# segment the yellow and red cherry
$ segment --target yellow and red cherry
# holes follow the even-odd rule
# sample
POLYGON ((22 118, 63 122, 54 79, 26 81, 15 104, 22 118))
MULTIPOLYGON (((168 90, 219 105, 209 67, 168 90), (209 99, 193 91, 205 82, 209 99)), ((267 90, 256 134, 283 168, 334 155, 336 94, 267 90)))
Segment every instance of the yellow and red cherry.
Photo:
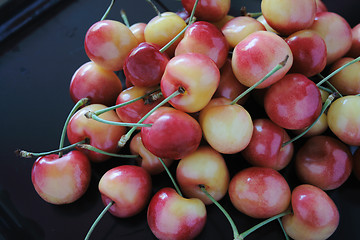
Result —
POLYGON ((74 149, 61 157, 57 154, 52 154, 40 157, 34 162, 31 172, 31 180, 36 191, 42 199, 49 203, 59 205, 73 203, 84 195, 87 190, 90 183, 91 175, 91 166, 88 157, 83 153, 74 149))
POLYGON ((145 42, 145 40, 144 31, 147 24, 142 22, 139 22, 134 24, 129 27, 130 30, 133 34, 139 43, 145 42))
POLYGON ((187 199, 181 196, 172 188, 167 187, 159 190, 152 198, 148 206, 147 215, 147 222, 149 227, 156 238, 161 240, 170 239, 176 240, 185 239, 193 239, 200 234, 204 227, 205 226, 207 214, 205 204, 200 199, 194 198, 187 199))
POLYGON ((88 30, 85 36, 85 40, 84 45, 87 56, 94 62, 99 65, 108 70, 115 71, 122 70, 125 59, 132 49, 138 45, 138 41, 134 35, 127 26, 120 22, 113 20, 103 20, 93 24, 88 30))
POLYGON ((294 33, 287 37, 285 40, 290 47, 293 55, 293 64, 289 71, 291 73, 300 73, 308 77, 310 77, 322 72, 326 65, 327 51, 325 42, 320 35, 313 31, 309 30, 301 30, 294 33))
POLYGON ((282 219, 283 226, 286 232, 292 239, 297 240, 309 239, 318 240, 328 239, 333 234, 337 228, 339 223, 339 211, 333 200, 324 191, 317 187, 309 184, 303 184, 294 188, 291 195, 291 200, 292 214, 284 216, 282 219))
MULTIPOLYGON (((141 136, 140 132, 133 136, 133 137, 130 142, 129 149, 130 147, 130 152, 135 155, 139 155, 139 157, 137 160, 138 165, 145 169, 150 175, 155 175, 159 174, 165 170, 162 164, 159 160, 157 156, 156 156, 146 149, 142 142, 141 136)), ((172 164, 173 160, 171 159, 162 159, 165 165, 168 167, 172 164)))
POLYGON ((227 41, 225 37, 221 31, 211 23, 203 21, 197 21, 189 26, 186 30, 184 36, 177 46, 175 50, 175 56, 187 53, 200 53, 205 55, 212 59, 216 64, 218 68, 221 68, 224 64, 228 56, 229 46, 227 41))
POLYGON ((328 10, 328 9, 325 3, 321 0, 316 0, 316 10, 317 14, 319 12, 327 12, 328 10))
POLYGON ((314 20, 316 12, 316 0, 304 0, 300 1, 294 0, 261 0, 261 11, 268 24, 279 33, 286 36, 291 34, 297 31, 305 29, 311 26, 314 20))
POLYGON ((118 95, 122 90, 122 86, 121 81, 117 75, 112 71, 105 69, 102 67, 91 61, 90 61, 80 66, 73 75, 70 84, 70 96, 74 103, 78 102, 81 98, 88 98, 92 104, 102 104, 108 106, 114 105, 118 95))
POLYGON ((269 218, 281 213, 288 209, 290 204, 291 192, 289 185, 283 176, 277 171, 271 168, 255 167, 250 167, 240 171, 234 175, 230 182, 228 192, 232 203, 237 210, 253 218, 269 218))
POLYGON ((328 128, 327 113, 323 112, 320 117, 310 129, 302 128, 304 129, 293 130, 294 133, 298 135, 306 130, 308 131, 302 136, 305 137, 310 137, 320 135, 324 133, 328 128))
POLYGON ((255 88, 265 88, 281 79, 289 70, 293 62, 293 56, 290 48, 284 39, 274 33, 266 31, 257 31, 247 36, 247 37, 237 44, 233 51, 232 60, 232 65, 233 71, 237 79, 244 85, 248 87, 252 86, 263 78, 281 62, 288 56, 285 66, 280 69, 255 88))
POLYGON ((139 166, 129 165, 120 165, 122 166, 115 167, 107 171, 101 178, 98 185, 99 190, 101 194, 101 198, 105 206, 111 203, 112 204, 108 211, 113 215, 120 218, 126 218, 131 217, 139 213, 147 207, 152 191, 152 181, 149 173, 139 166))
MULTIPOLYGON (((107 106, 100 104, 91 104, 84 107, 77 111, 71 118, 67 127, 67 134, 69 142, 72 144, 85 140, 88 140, 90 145, 96 148, 106 152, 113 153, 117 153, 119 149, 117 144, 122 135, 126 134, 126 127, 120 126, 111 125, 99 122, 92 119, 89 119, 84 115, 90 111, 93 112, 107 108, 107 106)), ((91 161, 96 162, 101 162, 106 160, 110 158, 110 156, 100 153, 83 149, 80 151, 84 151, 91 161)), ((101 118, 109 121, 122 122, 114 111, 109 111, 100 115, 101 118)))
POLYGON ((300 147, 295 156, 295 166, 298 177, 302 182, 314 185, 324 190, 332 190, 341 186, 349 177, 352 171, 352 156, 349 147, 336 138, 323 135, 319 135, 310 138, 300 147))
POLYGON ((271 120, 263 118, 265 119, 255 119, 253 122, 253 132, 252 137, 248 145, 241 153, 242 155, 251 165, 259 167, 265 167, 272 168, 276 170, 280 170, 286 167, 292 159, 294 151, 294 147, 292 143, 282 146, 286 142, 290 140, 289 136, 285 130, 274 123, 271 120))
POLYGON ((352 30, 352 42, 351 47, 346 56, 354 58, 356 58, 360 56, 360 23, 353 27, 352 30))
POLYGON ((321 95, 319 90, 315 83, 303 75, 296 73, 288 74, 279 81, 271 86, 266 92, 264 100, 264 108, 269 118, 276 124, 285 129, 300 129, 311 125, 321 113, 322 105, 321 95))
POLYGON ((220 71, 214 62, 208 56, 198 53, 186 53, 173 57, 168 63, 161 81, 161 91, 166 98, 181 88, 185 91, 168 102, 175 108, 185 112, 191 113, 198 112, 208 104, 216 90, 219 84, 220 78, 220 71))
POLYGON ((230 179, 227 166, 223 156, 209 146, 201 146, 194 152, 187 155, 179 161, 176 170, 176 178, 184 195, 190 198, 198 198, 203 201, 207 205, 213 203, 203 192, 199 187, 199 185, 205 186, 208 193, 217 201, 223 198, 227 192, 230 179))
MULTIPOLYGON (((229 0, 199 0, 197 7, 195 11, 195 17, 199 20, 201 20, 211 22, 218 21, 224 18, 228 13, 230 9, 231 1, 229 0)), ((181 2, 185 10, 189 12, 191 12, 193 8, 195 1, 196 0, 182 0, 181 2)))
POLYGON ((163 159, 180 159, 195 151, 198 147, 202 138, 202 132, 199 123, 192 117, 188 114, 182 111, 169 107, 160 107, 151 114, 144 122, 144 124, 152 124, 152 127, 143 127, 141 130, 141 136, 144 146, 154 155, 163 159))

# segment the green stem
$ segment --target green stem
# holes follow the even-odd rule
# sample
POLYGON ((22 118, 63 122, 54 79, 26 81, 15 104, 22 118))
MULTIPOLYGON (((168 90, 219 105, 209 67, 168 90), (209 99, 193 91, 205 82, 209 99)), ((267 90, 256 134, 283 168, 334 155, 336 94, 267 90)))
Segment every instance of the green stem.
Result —
POLYGON ((319 86, 321 85, 328 80, 333 76, 348 66, 359 61, 360 61, 360 56, 355 59, 349 62, 337 69, 331 73, 326 77, 323 79, 318 83, 315 85, 319 86))
MULTIPOLYGON (((70 112, 65 122, 63 127, 61 136, 60 140, 59 149, 62 149, 64 145, 66 133, 67 127, 69 122, 71 118, 78 109, 82 106, 88 103, 89 101, 89 99, 87 98, 82 98, 75 104, 73 108, 70 112)), ((59 153, 59 158, 62 157, 63 153, 61 150, 59 153)))
POLYGON ((105 20, 105 19, 109 13, 115 1, 116 0, 111 0, 110 4, 107 9, 103 16, 102 15, 101 21, 104 20, 105 20))
POLYGON ((230 103, 230 105, 234 105, 235 104, 243 97, 255 88, 262 83, 276 72, 282 68, 283 67, 284 67, 289 57, 290 56, 286 55, 285 59, 274 67, 273 69, 260 80, 253 85, 247 89, 237 97, 230 103))
POLYGON ((97 225, 105 214, 111 207, 114 203, 114 201, 111 201, 103 210, 99 215, 92 225, 87 234, 85 238, 85 240, 87 240, 91 237, 90 236, 97 225))
POLYGON ((77 147, 88 150, 96 152, 102 154, 114 157, 123 158, 137 158, 140 156, 138 155, 128 155, 120 154, 110 153, 94 147, 92 145, 86 144, 79 144, 75 147, 77 147))
POLYGON ((256 12, 254 13, 247 13, 247 16, 255 18, 261 16, 262 16, 262 12, 256 12))
POLYGON ((146 0, 153 8, 154 9, 158 16, 159 17, 161 17, 161 13, 155 5, 151 0, 146 0))
POLYGON ((86 140, 84 140, 77 143, 73 144, 72 144, 68 146, 64 147, 54 150, 46 152, 36 153, 30 152, 23 150, 18 149, 18 150, 15 151, 15 154, 21 157, 26 158, 40 157, 43 156, 58 153, 64 151, 65 151, 76 148, 80 144, 82 144, 86 142, 86 140))
MULTIPOLYGON (((146 114, 138 121, 138 124, 140 124, 150 115, 156 110, 163 105, 173 98, 184 92, 184 90, 181 86, 179 89, 166 98, 152 109, 146 114)), ((132 127, 127 133, 127 134, 122 136, 118 143, 119 146, 122 147, 124 146, 131 136, 136 129, 136 127, 132 127)))
POLYGON ((314 122, 301 133, 292 139, 282 144, 282 147, 284 147, 289 144, 297 140, 304 135, 314 126, 321 116, 326 110, 330 105, 331 103, 335 98, 336 93, 332 93, 334 94, 330 94, 325 102, 319 115, 314 122))
POLYGON ((120 13, 125 25, 129 28, 130 26, 126 13, 122 8, 120 12, 120 13))
POLYGON ((290 240, 289 237, 284 228, 282 222, 280 218, 277 219, 282 230, 284 234, 286 240, 290 240))
POLYGON ((194 16, 195 10, 197 6, 199 0, 196 0, 193 7, 191 14, 189 18, 189 22, 185 28, 181 31, 170 41, 163 47, 159 50, 162 53, 166 51, 177 39, 181 36, 194 21, 194 16))
MULTIPOLYGON (((318 86, 318 88, 327 92, 331 94, 331 93, 335 92, 330 89, 322 86, 318 86)), ((340 96, 340 95, 339 94, 339 96, 340 96)))
POLYGON ((171 173, 168 168, 165 164, 163 160, 162 159, 158 157, 159 161, 160 161, 164 168, 171 180, 178 194, 183 197, 183 196, 180 189, 177 184, 171 173))
POLYGON ((225 209, 209 194, 204 185, 199 185, 200 188, 205 195, 220 209, 225 216, 229 222, 231 226, 233 231, 234 239, 238 239, 239 233, 235 224, 231 217, 225 209))
MULTIPOLYGON (((329 93, 336 92, 341 98, 342 96, 342 94, 328 81, 326 81, 326 84, 333 90, 332 92, 328 91, 329 93)), ((319 73, 320 74, 316 74, 322 79, 326 78, 324 77, 319 73)), ((324 91, 325 87, 323 87, 319 85, 318 86, 319 89, 323 89, 324 91)))
POLYGON ((106 120, 101 118, 92 112, 90 111, 86 113, 85 116, 99 122, 111 125, 119 126, 132 127, 151 127, 151 124, 146 124, 132 123, 128 123, 112 121, 106 120))
POLYGON ((286 211, 270 218, 265 220, 262 222, 256 225, 244 232, 239 235, 240 239, 244 239, 247 236, 261 227, 272 221, 280 218, 291 213, 291 211, 289 210, 287 211, 286 211))

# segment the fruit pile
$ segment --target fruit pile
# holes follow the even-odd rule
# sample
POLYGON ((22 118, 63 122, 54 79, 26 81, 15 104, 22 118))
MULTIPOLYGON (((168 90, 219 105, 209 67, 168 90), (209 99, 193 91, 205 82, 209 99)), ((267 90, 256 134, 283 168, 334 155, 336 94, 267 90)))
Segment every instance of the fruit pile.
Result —
POLYGON ((92 168, 113 158, 128 159, 130 164, 120 163, 101 176, 98 186, 105 208, 87 232, 86 239, 90 238, 91 233, 106 212, 120 218, 130 218, 146 210, 148 225, 154 236, 160 239, 192 239, 200 234, 206 223, 208 206, 214 204, 224 213, 232 228, 235 239, 241 239, 270 221, 278 220, 286 239, 327 239, 336 231, 340 218, 338 208, 326 192, 341 187, 352 173, 360 180, 360 37, 360 23, 353 28, 338 14, 328 11, 322 0, 262 0, 260 13, 248 13, 244 7, 241 16, 229 16, 231 0, 181 0, 183 8, 176 12, 161 12, 149 1, 158 14, 146 23, 129 24, 125 12, 121 11, 123 22, 107 19, 107 14, 112 8, 113 1, 102 19, 92 25, 86 33, 84 47, 89 60, 74 73, 70 83, 70 95, 75 104, 65 122, 58 149, 43 153, 33 153, 22 150, 16 152, 23 157, 37 157, 32 169, 32 181, 35 189, 42 199, 56 205, 74 203, 87 192, 92 176, 92 168), (240 233, 231 217, 220 203, 226 194, 236 210, 252 218, 265 220, 247 231, 240 233), (153 188, 152 176, 167 173, 174 187, 153 188), (294 185, 282 174, 289 168, 294 168, 300 183, 294 185), (71 145, 63 146, 67 140, 71 145))

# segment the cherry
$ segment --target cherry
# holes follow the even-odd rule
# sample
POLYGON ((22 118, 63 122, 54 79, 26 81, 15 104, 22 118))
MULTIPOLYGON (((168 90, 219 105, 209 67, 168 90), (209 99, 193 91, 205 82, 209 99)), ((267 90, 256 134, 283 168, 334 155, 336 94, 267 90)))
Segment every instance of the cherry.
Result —
POLYGON ((356 58, 360 56, 360 23, 353 27, 352 30, 352 42, 351 47, 347 54, 345 55, 351 57, 356 58))
MULTIPOLYGON (((231 1, 229 0, 199 0, 198 6, 197 7, 195 11, 195 16, 198 20, 209 21, 209 22, 218 21, 225 17, 228 13, 230 9, 231 1)), ((181 2, 184 8, 190 13, 194 5, 195 0, 182 0, 181 2)))
POLYGON ((139 44, 140 43, 145 42, 145 40, 144 31, 147 24, 145 23, 139 22, 134 24, 129 27, 130 30, 136 38, 139 44))

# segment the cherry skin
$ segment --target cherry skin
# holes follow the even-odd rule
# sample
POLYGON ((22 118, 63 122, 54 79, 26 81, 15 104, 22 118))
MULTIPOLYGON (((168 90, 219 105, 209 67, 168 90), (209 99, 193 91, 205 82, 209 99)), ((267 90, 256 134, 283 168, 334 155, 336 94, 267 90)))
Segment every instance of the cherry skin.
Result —
POLYGON ((307 30, 302 30, 289 35, 285 40, 290 47, 293 54, 293 64, 289 72, 294 73, 300 73, 308 77, 310 77, 322 72, 326 65, 326 60, 327 54, 325 41, 321 37, 320 35, 313 31, 307 30))
POLYGON ((198 198, 208 205, 214 203, 203 192, 199 187, 199 185, 204 185, 208 193, 217 201, 223 198, 227 192, 230 178, 228 168, 222 155, 218 152, 208 146, 201 146, 194 152, 186 156, 180 160, 176 169, 176 178, 184 195, 190 198, 198 198))
POLYGON ((98 187, 101 194, 101 199, 106 207, 112 200, 115 203, 107 210, 116 217, 125 218, 133 216, 137 214, 147 207, 147 205, 150 199, 152 188, 152 181, 150 175, 142 168, 138 166, 128 165, 122 165, 108 170, 101 178, 98 187))
POLYGON ((286 129, 300 129, 308 126, 314 122, 320 114, 322 106, 321 101, 321 95, 319 90, 315 83, 303 75, 301 74, 294 73, 292 74, 288 74, 279 81, 271 86, 267 91, 264 100, 264 107, 267 114, 273 122, 286 129))
POLYGON ((177 56, 186 53, 200 53, 205 55, 211 58, 216 64, 218 68, 221 68, 224 64, 228 56, 229 46, 227 41, 225 37, 221 31, 211 23, 203 21, 197 21, 189 26, 184 35, 183 39, 180 41, 175 50, 175 56, 177 56))
POLYGON ((291 34, 297 31, 305 29, 311 26, 314 20, 316 11, 316 4, 315 0, 304 0, 300 1, 294 0, 261 0, 261 10, 266 20, 271 27, 281 34, 286 36, 291 34))
POLYGON ((169 60, 169 58, 165 53, 161 53, 159 46, 145 42, 142 42, 130 52, 125 61, 123 71, 124 69, 124 74, 127 80, 131 82, 135 86, 146 87, 150 87, 158 85, 165 70, 165 68, 169 60))
MULTIPOLYGON (((329 81, 341 94, 346 95, 353 95, 360 94, 360 62, 356 62, 352 64, 343 69, 332 77, 331 77, 329 81)), ((332 64, 330 68, 330 72, 332 72, 346 64, 354 60, 354 58, 348 57, 344 57, 339 59, 332 64)))
POLYGON ((244 85, 250 87, 259 81, 264 77, 281 62, 288 56, 285 66, 276 72, 257 87, 258 88, 265 88, 279 80, 288 72, 293 62, 293 56, 290 48, 286 42, 280 37, 274 33, 265 31, 257 31, 247 36, 247 37, 237 44, 233 51, 232 60, 232 68, 237 79, 244 85))
POLYGON ((152 198, 149 204, 147 212, 147 219, 148 225, 155 236, 159 239, 193 239, 198 236, 205 226, 207 213, 206 212, 206 208, 203 202, 196 198, 187 199, 180 196, 174 189, 166 187, 167 188, 160 189, 152 198))
POLYGON ((356 146, 360 145, 360 112, 354 109, 360 109, 360 96, 356 95, 349 95, 337 99, 331 104, 328 110, 327 118, 329 127, 332 132, 342 141, 347 144, 356 146))
POLYGON ((321 240, 329 238, 334 233, 338 226, 339 222, 339 212, 333 200, 321 189, 315 186, 307 184, 297 186, 292 192, 291 199, 291 204, 293 212, 291 215, 287 215, 282 218, 282 223, 286 232, 292 239, 297 240, 306 239, 321 240))
POLYGON ((284 168, 288 165, 292 158, 294 150, 294 147, 292 143, 285 145, 287 146, 282 147, 282 144, 290 139, 290 138, 286 131, 282 128, 275 124, 269 119, 255 119, 253 122, 253 132, 252 137, 247 147, 241 152, 243 157, 251 164, 255 166, 262 167, 267 167, 272 168, 276 170, 280 170, 284 168))
POLYGON ((199 123, 192 117, 186 113, 170 107, 161 107, 153 112, 144 122, 144 124, 152 124, 152 127, 143 127, 141 130, 141 136, 144 146, 152 153, 156 156, 161 158, 176 159, 180 159, 196 150, 200 144, 202 133, 199 123))
POLYGON ((316 12, 327 12, 328 10, 326 5, 325 4, 322 0, 316 0, 316 6, 317 4, 316 8, 316 12))
MULTIPOLYGON (((225 17, 228 13, 230 9, 231 1, 229 0, 199 0, 198 4, 195 10, 195 16, 198 20, 209 21, 209 22, 218 21, 225 17)), ((191 12, 193 8, 195 1, 196 0, 182 0, 181 2, 184 8, 189 12, 191 12)))
MULTIPOLYGON (((88 139, 91 145, 94 147, 109 153, 117 153, 119 149, 117 144, 120 139, 122 135, 126 134, 126 127, 120 126, 111 125, 99 122, 92 119, 88 119, 85 115, 88 111, 96 112, 95 111, 107 108, 105 105, 99 104, 93 104, 86 106, 76 112, 71 118, 67 127, 67 134, 70 144, 74 144, 83 140, 88 139)), ((82 149, 80 150, 86 153, 91 161, 96 162, 101 162, 106 160, 110 158, 110 156, 99 153, 92 151, 82 149)), ((114 111, 110 111, 104 113, 98 116, 106 120, 111 121, 121 122, 121 121, 114 111)))
POLYGON ((49 203, 58 205, 63 204, 68 204, 74 202, 84 195, 88 188, 91 177, 91 166, 88 157, 80 151, 75 150, 65 154, 60 159, 58 154, 53 154, 41 157, 39 157, 34 163, 31 172, 31 177, 33 185, 36 191, 42 199, 49 203))
POLYGON ((351 47, 346 56, 354 58, 356 58, 360 56, 360 23, 353 27, 352 30, 352 42, 351 47))
POLYGON ((106 69, 113 71, 117 71, 122 69, 125 59, 129 53, 133 48, 137 46, 138 42, 136 38, 130 30, 125 25, 120 22, 112 20, 103 20, 93 24, 88 30, 85 36, 85 50, 88 57, 94 62, 106 69))
POLYGON ((81 98, 89 98, 91 103, 96 104, 96 103, 101 104, 108 106, 114 105, 117 97, 122 90, 122 85, 120 80, 116 74, 112 71, 104 69, 95 63, 91 61, 84 64, 78 69, 76 71, 72 77, 70 84, 70 96, 74 103, 78 102, 81 98))
POLYGON ((268 218, 276 215, 284 211, 289 207, 291 195, 290 187, 283 176, 277 171, 271 168, 252 167, 241 170, 231 179, 228 192, 229 192, 230 199, 235 208, 247 215, 254 218, 268 218))
MULTIPOLYGON (((159 160, 158 157, 153 154, 145 148, 142 142, 141 135, 140 131, 139 133, 138 133, 134 136, 133 137, 130 142, 130 152, 135 155, 139 155, 139 157, 137 160, 138 165, 145 169, 150 175, 155 175, 159 174, 165 170, 164 166, 162 164, 159 160)), ((173 163, 173 159, 162 159, 165 165, 168 167, 173 163)))
POLYGON ((310 137, 320 135, 324 133, 328 129, 327 114, 324 112, 311 128, 308 130, 305 128, 294 130, 293 129, 294 134, 298 135, 303 133, 306 129, 308 131, 301 137, 310 137))
POLYGON ((136 38, 139 44, 140 43, 145 42, 145 40, 144 31, 147 24, 145 23, 139 22, 134 24, 129 27, 130 30, 136 38))
POLYGON ((166 98, 180 88, 184 88, 185 92, 173 98, 168 102, 177 109, 190 113, 198 112, 208 104, 216 90, 219 84, 220 78, 220 71, 214 62, 208 56, 198 53, 186 53, 174 57, 170 60, 165 70, 165 72, 161 80, 161 91, 166 98))
POLYGON ((302 182, 314 185, 324 190, 332 190, 339 187, 347 180, 351 173, 352 169, 352 155, 348 147, 339 140, 333 137, 320 135, 321 136, 315 136, 307 140, 296 153, 295 164, 296 171, 298 176, 302 182))

